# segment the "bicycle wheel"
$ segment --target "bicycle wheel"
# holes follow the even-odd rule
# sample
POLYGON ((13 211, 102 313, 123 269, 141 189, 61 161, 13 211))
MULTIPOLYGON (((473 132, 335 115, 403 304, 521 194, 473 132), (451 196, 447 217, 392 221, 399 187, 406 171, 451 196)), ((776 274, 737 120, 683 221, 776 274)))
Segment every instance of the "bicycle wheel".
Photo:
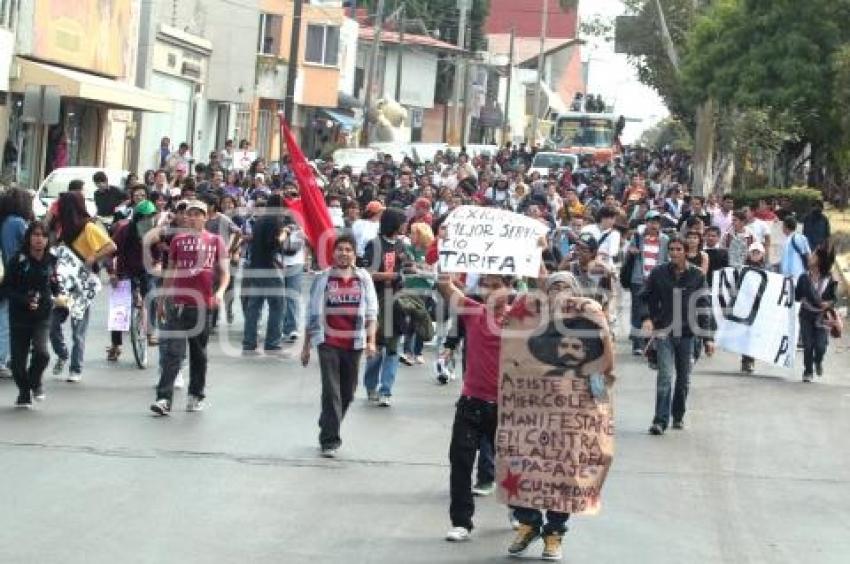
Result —
POLYGON ((147 368, 148 358, 148 347, 145 332, 146 321, 145 316, 145 309, 142 307, 133 307, 132 311, 130 327, 130 338, 132 342, 133 352, 138 369, 143 369, 147 368))

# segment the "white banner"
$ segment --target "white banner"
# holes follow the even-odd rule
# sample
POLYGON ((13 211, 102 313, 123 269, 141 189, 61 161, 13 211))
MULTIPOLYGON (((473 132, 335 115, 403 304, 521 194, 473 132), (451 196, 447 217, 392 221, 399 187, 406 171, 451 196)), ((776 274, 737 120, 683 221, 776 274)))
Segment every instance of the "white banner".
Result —
POLYGON ((235 150, 233 156, 233 160, 232 169, 236 171, 248 171, 253 162, 257 157, 257 152, 255 151, 235 150))
POLYGON ((795 300, 795 287, 794 280, 772 272, 746 267, 739 270, 729 267, 715 273, 712 286, 712 307, 717 326, 715 341, 719 348, 787 368, 793 367, 797 340, 797 320, 799 305, 795 300))
POLYGON ((132 307, 132 292, 130 280, 120 280, 115 287, 110 286, 108 320, 108 330, 125 332, 129 330, 130 326, 130 319, 132 307))
POLYGON ((447 237, 439 242, 439 269, 444 272, 473 273, 537 277, 540 269, 542 250, 538 241, 548 233, 547 226, 537 220, 505 210, 472 206, 460 206, 451 213, 445 223, 447 237))

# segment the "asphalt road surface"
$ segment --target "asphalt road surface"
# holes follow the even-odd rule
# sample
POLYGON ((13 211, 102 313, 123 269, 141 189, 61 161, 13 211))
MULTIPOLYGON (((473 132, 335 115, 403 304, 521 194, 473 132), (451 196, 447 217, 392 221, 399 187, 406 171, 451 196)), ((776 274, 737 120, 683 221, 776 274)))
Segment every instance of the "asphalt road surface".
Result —
MULTIPOLYGON (((207 412, 183 412, 185 390, 177 395, 172 417, 156 419, 149 412, 157 370, 136 370, 128 348, 117 365, 107 363, 104 300, 100 300, 89 330, 87 360, 81 385, 55 381, 47 372, 47 401, 28 413, 12 409, 16 389, 9 379, 0 384, 0 563, 277 563, 502 562, 511 536, 506 509, 493 498, 479 499, 472 541, 454 545, 442 540, 448 528, 448 445, 458 382, 439 388, 426 367, 400 367, 392 408, 367 406, 362 386, 343 426, 344 445, 337 460, 324 460, 316 456, 320 389, 317 362, 304 369, 293 359, 239 357, 241 319, 212 338, 207 412)), ((786 372, 759 364, 754 377, 737 374, 738 359, 726 353, 698 364, 693 378, 686 431, 670 431, 661 439, 647 434, 654 403, 654 375, 641 360, 629 356, 626 342, 619 341, 616 396, 617 448, 599 516, 575 518, 564 541, 564 562, 681 564, 686 563, 770 563, 843 564, 850 561, 850 382, 847 348, 832 346, 825 377, 808 386, 800 382, 801 369, 786 372)), ((534 560, 543 548, 539 541, 528 553, 534 560)))

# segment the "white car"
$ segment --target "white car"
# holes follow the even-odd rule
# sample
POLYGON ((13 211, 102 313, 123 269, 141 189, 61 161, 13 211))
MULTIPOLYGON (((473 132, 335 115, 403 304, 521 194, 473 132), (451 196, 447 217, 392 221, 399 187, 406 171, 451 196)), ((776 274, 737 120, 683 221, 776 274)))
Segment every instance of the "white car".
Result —
POLYGON ((34 195, 33 206, 34 216, 39 219, 43 218, 54 201, 58 199, 60 194, 67 191, 69 183, 73 180, 82 180, 84 184, 83 192, 88 213, 93 217, 97 217, 97 211, 94 199, 94 193, 97 188, 92 179, 93 175, 99 171, 106 172, 109 184, 124 189, 129 172, 125 170, 111 169, 96 167, 64 167, 53 170, 43 181, 34 195))
POLYGON ((378 151, 370 148, 343 148, 335 150, 332 156, 335 169, 340 169, 346 166, 350 166, 353 174, 359 175, 367 169, 367 164, 371 161, 378 161, 378 151))
POLYGON ((571 154, 556 152, 538 152, 533 159, 528 174, 530 174, 536 171, 543 177, 547 177, 551 169, 555 168, 560 170, 564 169, 567 164, 571 165, 574 171, 578 166, 578 156, 571 154))
POLYGON ((414 153, 412 148, 409 144, 403 143, 397 143, 382 142, 370 144, 369 148, 377 150, 381 155, 385 155, 389 154, 392 158, 394 163, 399 164, 407 157, 414 159, 414 153))
POLYGON ((433 162, 435 156, 438 151, 443 151, 444 154, 450 147, 445 143, 425 143, 417 142, 410 145, 414 154, 414 159, 417 163, 422 164, 426 162, 433 162))

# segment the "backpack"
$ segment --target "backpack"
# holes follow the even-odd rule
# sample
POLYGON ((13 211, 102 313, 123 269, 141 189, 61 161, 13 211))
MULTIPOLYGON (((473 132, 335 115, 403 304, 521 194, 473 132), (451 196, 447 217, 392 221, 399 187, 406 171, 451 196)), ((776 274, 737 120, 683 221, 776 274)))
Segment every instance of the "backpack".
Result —
MULTIPOLYGON (((627 252, 626 257, 620 271, 620 276, 619 278, 622 289, 629 289, 631 285, 632 276, 640 255, 640 253, 634 253, 627 252)), ((640 249, 641 244, 640 239, 640 234, 635 234, 635 245, 640 249)))

